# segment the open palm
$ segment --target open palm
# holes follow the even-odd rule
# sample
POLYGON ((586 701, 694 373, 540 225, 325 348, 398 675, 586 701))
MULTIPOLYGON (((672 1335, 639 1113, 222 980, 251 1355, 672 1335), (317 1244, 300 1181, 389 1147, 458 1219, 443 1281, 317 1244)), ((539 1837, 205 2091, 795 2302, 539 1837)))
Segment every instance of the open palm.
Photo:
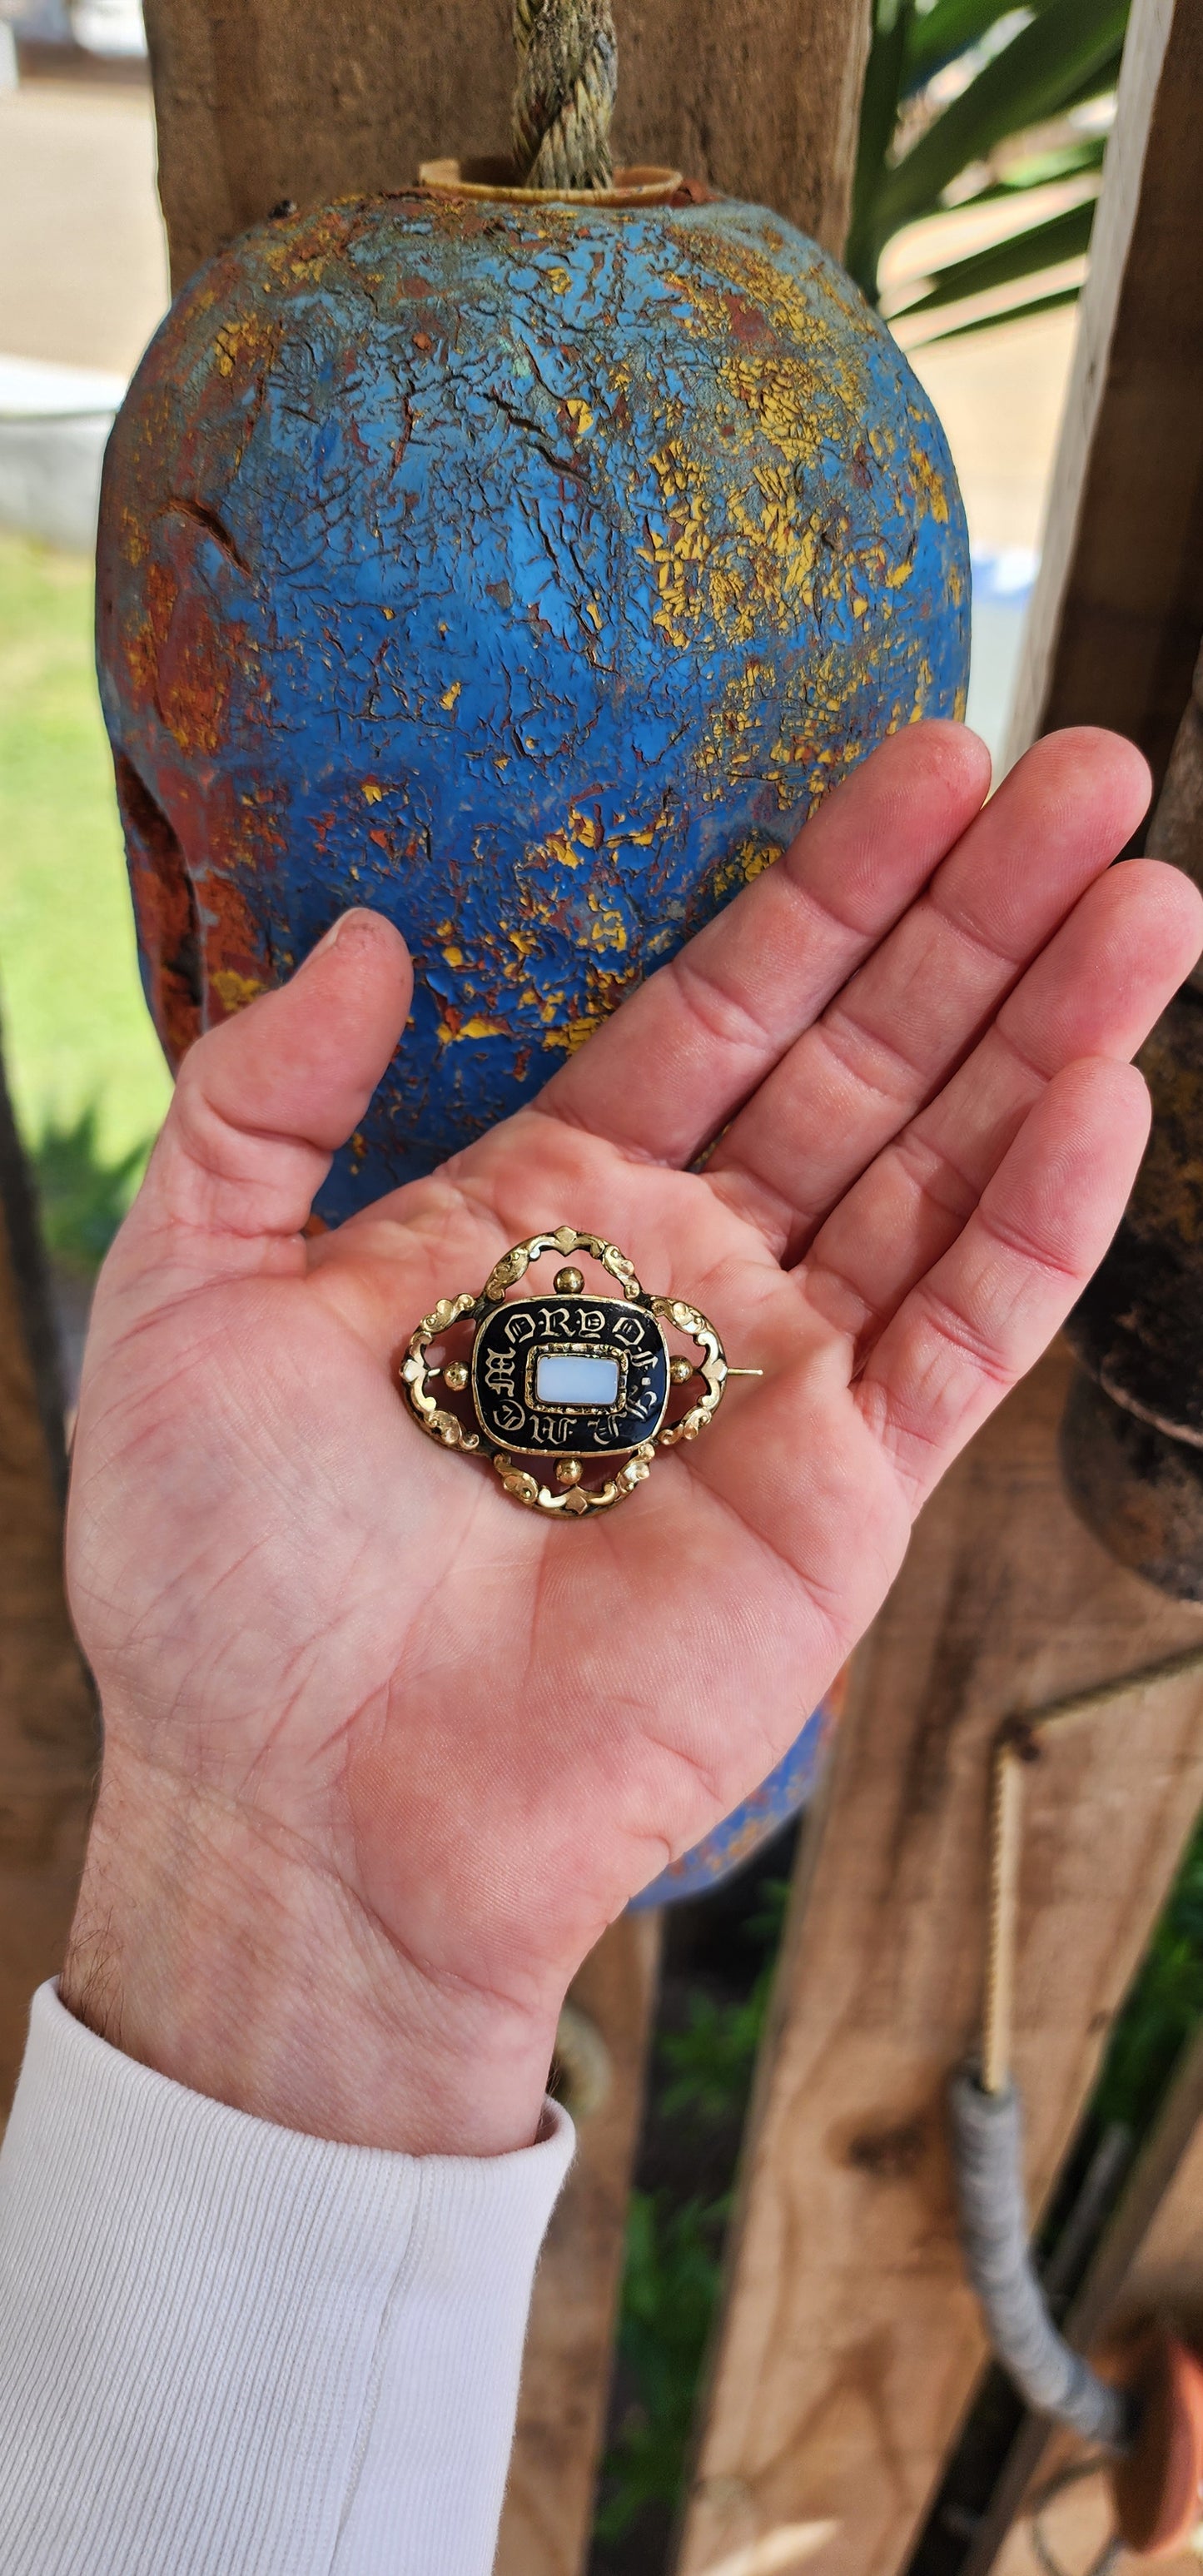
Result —
MULTIPOLYGON (((1038 748, 982 811, 989 762, 972 735, 935 724, 894 739, 832 796, 787 856, 636 995, 527 1109, 433 1174, 316 1241, 300 1233, 329 1153, 355 1128, 406 1017, 410 973, 401 940, 376 916, 351 914, 291 983, 201 1042, 187 1062, 143 1191, 104 1271, 85 1374, 72 1483, 70 1574, 74 1613, 103 1694, 112 1800, 183 1883, 203 1850, 234 1880, 269 1883, 290 1957, 302 1952, 352 2028, 394 1991, 447 2052, 538 2068, 571 1970, 625 1901, 766 1775, 873 1615, 901 1562, 914 1514, 958 1449, 1047 1343, 1108 1243, 1147 1133, 1144 1085, 1126 1062, 1198 949, 1201 907, 1183 877, 1147 862, 1103 873, 1138 821, 1148 781, 1131 749, 1103 735, 1060 735, 1038 748), (568 1526, 514 1504, 487 1468, 423 1439, 398 1391, 397 1366, 413 1328, 441 1296, 476 1290, 511 1243, 566 1223, 611 1238, 630 1254, 645 1286, 696 1302, 761 1384, 732 1386, 703 1438, 665 1454, 631 1500, 568 1526)), ((508 2144, 518 2095, 479 2142, 508 2144)), ((385 2134, 369 2102, 353 2135, 385 2134)))

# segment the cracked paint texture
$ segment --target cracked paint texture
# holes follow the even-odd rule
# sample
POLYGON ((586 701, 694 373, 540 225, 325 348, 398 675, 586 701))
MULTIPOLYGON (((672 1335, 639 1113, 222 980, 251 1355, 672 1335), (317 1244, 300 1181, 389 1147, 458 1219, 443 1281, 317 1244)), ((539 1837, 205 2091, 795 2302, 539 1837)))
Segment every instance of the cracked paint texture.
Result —
POLYGON ((436 1163, 532 1094, 626 992, 777 855, 827 788, 900 724, 963 711, 971 605, 965 521, 942 431, 903 357, 847 278, 818 247, 760 208, 720 201, 620 210, 443 199, 417 192, 345 203, 257 228, 204 268, 174 304, 135 376, 105 462, 98 594, 100 686, 116 760, 147 998, 173 1064, 196 1034, 290 972, 343 907, 366 903, 397 921, 416 960, 413 1018, 359 1134, 337 1158, 317 1206, 329 1221, 436 1163))

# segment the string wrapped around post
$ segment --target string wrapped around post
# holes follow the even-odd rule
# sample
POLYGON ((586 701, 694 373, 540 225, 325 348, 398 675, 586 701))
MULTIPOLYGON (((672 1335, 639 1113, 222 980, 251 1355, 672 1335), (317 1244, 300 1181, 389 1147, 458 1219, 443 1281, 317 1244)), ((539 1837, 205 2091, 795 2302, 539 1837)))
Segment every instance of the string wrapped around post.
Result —
POLYGON ((965 2270, 980 2302, 991 2345, 1028 2407, 1070 2427, 1117 2458, 1135 2455, 1143 2427, 1140 2393, 1105 2382, 1066 2342, 1054 2321, 1030 2252, 1022 2148, 1022 2104, 1010 2070, 1023 1831, 1023 1773, 1049 1735, 1123 1702, 1136 1688, 1149 1689, 1203 1669, 1203 1650, 1195 1648, 1163 1662, 1100 1683, 1040 1710, 1015 1714, 1000 1727, 992 1757, 989 1832, 990 1890, 980 2060, 955 2072, 950 2085, 952 2144, 965 2270))
POLYGON ((514 30, 519 68, 513 118, 515 178, 519 185, 550 189, 609 189, 613 181, 610 130, 617 84, 617 46, 610 0, 514 0, 514 30))

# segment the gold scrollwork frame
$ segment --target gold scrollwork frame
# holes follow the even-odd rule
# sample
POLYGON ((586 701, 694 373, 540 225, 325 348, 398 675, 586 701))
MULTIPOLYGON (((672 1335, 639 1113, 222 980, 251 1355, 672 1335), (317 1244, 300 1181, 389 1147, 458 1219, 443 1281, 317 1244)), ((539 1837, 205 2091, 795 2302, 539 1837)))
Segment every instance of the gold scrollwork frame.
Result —
POLYGON ((665 1426, 658 1435, 657 1446, 668 1447, 695 1439, 713 1418, 723 1395, 728 1373, 728 1365, 720 1338, 709 1320, 697 1309, 684 1301, 654 1295, 649 1302, 653 1313, 662 1321, 670 1321, 693 1339, 704 1355, 696 1373, 703 1379, 705 1393, 676 1424, 665 1426))
POLYGON ((580 1519, 621 1502, 648 1478, 657 1450, 694 1440, 715 1416, 730 1372, 721 1341, 711 1322, 689 1302, 645 1292, 628 1257, 606 1239, 565 1225, 515 1245, 496 1263, 478 1297, 467 1292, 441 1300, 412 1335, 399 1373, 420 1428, 445 1447, 487 1455, 506 1492, 526 1507, 564 1518, 580 1519), (576 1477, 558 1492, 543 1484, 508 1453, 490 1449, 479 1431, 471 1432, 431 1393, 427 1354, 432 1341, 468 1313, 483 1321, 540 1256, 554 1251, 563 1256, 586 1250, 613 1278, 627 1299, 643 1304, 662 1325, 671 1324, 689 1336, 703 1355, 695 1371, 705 1391, 681 1418, 632 1451, 623 1466, 600 1487, 588 1487, 576 1477))
POLYGON ((456 1416, 439 1406, 437 1398, 429 1392, 426 1355, 432 1340, 477 1306, 480 1301, 470 1292, 464 1292, 453 1299, 441 1299, 411 1337, 400 1375, 420 1427, 445 1447, 479 1452, 479 1434, 468 1432, 456 1416))
POLYGON ((582 1249, 588 1251, 615 1280, 628 1298, 643 1299, 643 1291, 632 1264, 616 1245, 594 1235, 564 1225, 553 1232, 537 1235, 514 1247, 498 1261, 485 1284, 481 1303, 499 1303, 506 1289, 518 1281, 533 1261, 546 1252, 557 1251, 563 1256, 582 1249))
POLYGON ((649 1475, 655 1452, 655 1443, 646 1443, 632 1453, 624 1466, 604 1485, 593 1489, 577 1483, 558 1493, 543 1485, 505 1453, 495 1453, 491 1463, 511 1497, 530 1508, 571 1518, 582 1518, 592 1511, 608 1509, 626 1497, 649 1475))

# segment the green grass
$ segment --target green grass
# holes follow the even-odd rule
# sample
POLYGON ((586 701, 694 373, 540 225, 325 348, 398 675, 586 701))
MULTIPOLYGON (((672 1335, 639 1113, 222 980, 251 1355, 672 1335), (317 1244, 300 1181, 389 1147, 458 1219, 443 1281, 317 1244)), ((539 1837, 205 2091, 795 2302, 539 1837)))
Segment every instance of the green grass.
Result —
POLYGON ((1181 2052, 1203 2022, 1203 1818, 1192 1837, 1168 1903, 1115 2026, 1092 2109, 1100 2128, 1120 2120, 1140 2136, 1166 2093, 1181 2052))
POLYGON ((90 562, 0 533, 0 999, 6 1064, 17 1120, 44 1181, 49 1229, 57 1257, 82 1270, 93 1266, 135 1180, 142 1152, 162 1119, 170 1082, 141 995, 119 824, 92 663, 92 576, 90 562))
MULTIPOLYGON (((680 2199, 669 2188, 632 2192, 629 2208, 617 2346, 630 2398, 605 2457, 595 2534, 602 2543, 621 2543, 649 2505, 677 2509, 686 2475, 698 2386, 721 2288, 723 2245, 730 2206, 729 2186, 711 2196, 680 2199)), ((756 1970, 744 1997, 729 2001, 699 1990, 688 1997, 682 2029, 660 2034, 651 2072, 653 2110, 662 2122, 682 2122, 698 2142, 743 2120, 765 2024, 790 1882, 770 1877, 759 1883, 757 1903, 740 1928, 756 1970)))

